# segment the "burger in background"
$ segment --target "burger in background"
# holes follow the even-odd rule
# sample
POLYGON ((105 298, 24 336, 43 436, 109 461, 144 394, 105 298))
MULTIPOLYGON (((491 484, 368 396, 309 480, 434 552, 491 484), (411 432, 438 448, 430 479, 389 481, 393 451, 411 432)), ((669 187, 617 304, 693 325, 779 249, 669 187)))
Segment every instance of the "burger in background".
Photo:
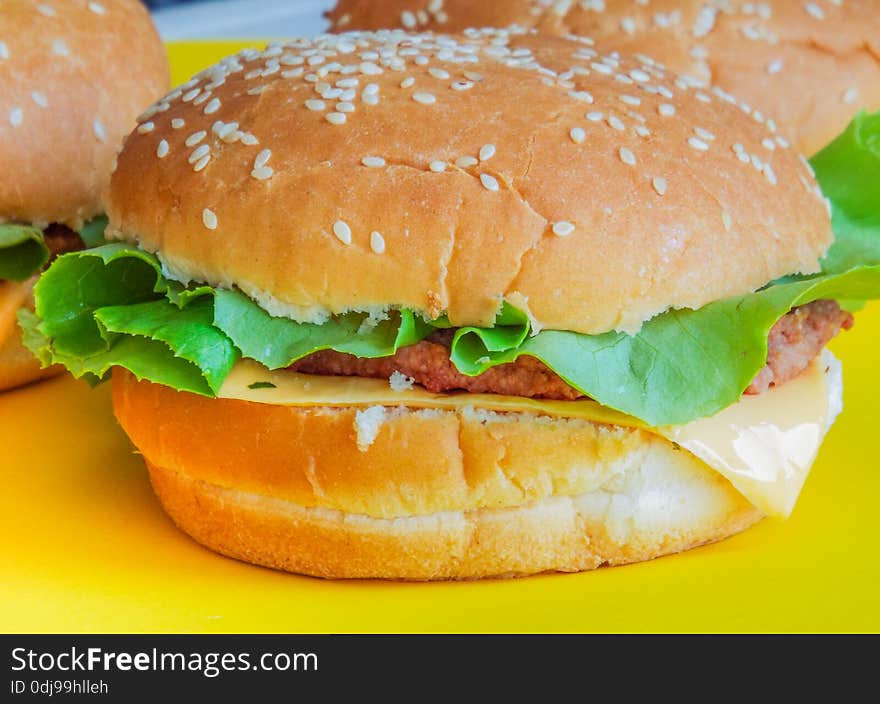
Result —
POLYGON ((763 121, 769 118, 800 153, 813 155, 840 133, 860 109, 880 109, 880 0, 795 2, 787 0, 744 2, 740 0, 653 0, 649 3, 630 0, 601 0, 581 2, 566 0, 499 0, 491 2, 464 0, 340 0, 328 15, 333 31, 394 28, 458 32, 468 28, 516 26, 559 35, 573 34, 598 40, 606 51, 615 50, 626 55, 647 54, 694 86, 714 85, 732 93, 742 110, 763 121))
POLYGON ((101 241, 103 224, 93 220, 103 213, 102 194, 107 189, 121 139, 134 127, 136 116, 169 87, 169 71, 164 50, 144 6, 136 0, 6 0, 0 8, 0 161, 4 166, 0 182, 0 389, 10 388, 59 371, 60 367, 43 368, 22 345, 15 313, 20 307, 32 305, 31 291, 35 277, 54 256, 101 241))
POLYGON ((579 570, 644 560, 724 538, 768 515, 788 516, 841 401, 840 365, 822 348, 851 318, 860 301, 880 296, 880 218, 877 214, 880 116, 862 115, 809 165, 769 126, 730 104, 726 92, 683 84, 648 57, 624 58, 576 38, 495 30, 451 36, 390 31, 302 39, 232 56, 193 78, 150 109, 121 152, 108 199, 110 245, 58 257, 36 286, 36 312, 19 315, 30 347, 45 364, 64 364, 74 375, 98 380, 113 376, 114 411, 146 462, 160 502, 181 528, 213 550, 259 564, 325 577, 447 579, 579 570))

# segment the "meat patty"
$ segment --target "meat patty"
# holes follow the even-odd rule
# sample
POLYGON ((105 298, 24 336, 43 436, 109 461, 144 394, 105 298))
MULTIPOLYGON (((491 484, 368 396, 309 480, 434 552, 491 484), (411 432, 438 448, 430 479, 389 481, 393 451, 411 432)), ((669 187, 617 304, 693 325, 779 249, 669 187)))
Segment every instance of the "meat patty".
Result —
POLYGON ((44 240, 50 252, 50 262, 60 255, 70 252, 85 249, 85 244, 80 235, 75 231, 61 224, 51 224, 43 232, 44 240))
MULTIPOLYGON (((457 390, 559 400, 574 400, 583 396, 536 358, 524 355, 514 362, 493 367, 475 378, 459 372, 449 358, 449 349, 454 330, 443 330, 416 344, 399 349, 394 356, 372 359, 365 359, 329 350, 318 352, 296 362, 290 369, 307 374, 388 378, 397 370, 433 393, 457 390)), ((749 394, 759 394, 796 376, 805 369, 827 343, 842 329, 849 329, 853 323, 852 315, 842 310, 835 301, 822 300, 794 309, 776 323, 769 333, 767 363, 745 392, 749 394)))
POLYGON ((794 309, 775 324, 769 333, 767 362, 746 390, 745 394, 759 394, 800 374, 828 343, 841 329, 848 330, 855 324, 852 314, 842 310, 836 301, 819 300, 794 309))

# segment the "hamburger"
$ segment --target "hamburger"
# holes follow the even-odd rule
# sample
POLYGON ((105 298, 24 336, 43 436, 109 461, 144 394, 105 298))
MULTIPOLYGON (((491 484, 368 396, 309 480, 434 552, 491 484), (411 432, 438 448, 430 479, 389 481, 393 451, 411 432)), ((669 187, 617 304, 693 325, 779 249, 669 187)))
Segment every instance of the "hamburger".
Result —
POLYGON ((557 35, 575 34, 599 40, 607 50, 617 50, 630 56, 643 52, 697 86, 714 85, 732 92, 749 112, 757 110, 777 122, 798 151, 811 156, 841 132, 860 109, 880 109, 880 2, 874 0, 795 2, 784 0, 745 2, 738 0, 653 0, 649 3, 629 0, 598 0, 587 2, 544 0, 503 0, 483 3, 466 0, 339 0, 328 16, 334 31, 363 30, 395 27, 456 33, 470 27, 514 25, 557 35))
POLYGON ((59 367, 42 368, 23 346, 15 318, 17 308, 30 305, 34 278, 52 257, 102 240, 102 191, 107 188, 117 149, 142 110, 168 89, 169 75, 165 52, 144 6, 135 0, 65 1, 8 0, 0 10, 0 156, 5 171, 0 181, 0 391, 61 371, 59 367))
POLYGON ((77 377, 112 380, 114 413, 145 460, 159 501, 180 528, 215 551, 254 563, 322 577, 451 579, 581 570, 645 560, 724 538, 767 516, 789 514, 825 434, 842 407, 840 364, 823 349, 863 301, 880 294, 876 205, 880 116, 862 115, 809 165, 780 134, 744 112, 722 91, 683 87, 655 62, 603 53, 588 41, 493 29, 456 36, 397 31, 305 38, 231 56, 179 87, 150 110, 124 144, 108 195, 109 245, 59 257, 36 285, 36 311, 20 314, 28 345, 45 364, 63 364, 77 377))

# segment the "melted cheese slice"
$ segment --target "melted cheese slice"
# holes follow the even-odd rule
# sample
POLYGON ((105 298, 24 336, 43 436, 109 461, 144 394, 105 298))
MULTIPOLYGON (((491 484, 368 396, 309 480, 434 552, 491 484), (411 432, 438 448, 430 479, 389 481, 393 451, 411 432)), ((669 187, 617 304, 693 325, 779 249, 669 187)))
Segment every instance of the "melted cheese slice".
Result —
POLYGON ((32 288, 33 280, 22 282, 0 281, 0 346, 14 330, 17 322, 16 314, 19 309, 28 303, 32 288))
POLYGON ((455 393, 433 394, 419 387, 394 391, 386 380, 308 375, 282 370, 271 372, 254 362, 245 360, 236 365, 219 392, 220 397, 275 405, 341 407, 397 406, 452 410, 468 406, 499 412, 528 412, 563 418, 578 418, 600 423, 643 429, 669 439, 687 450, 725 477, 753 504, 768 515, 789 516, 828 428, 839 410, 841 390, 839 363, 827 353, 797 378, 761 395, 748 396, 714 416, 680 426, 653 428, 637 419, 605 407, 591 400, 551 401, 490 394, 455 393), (274 388, 249 388, 264 381, 273 384, 274 388))

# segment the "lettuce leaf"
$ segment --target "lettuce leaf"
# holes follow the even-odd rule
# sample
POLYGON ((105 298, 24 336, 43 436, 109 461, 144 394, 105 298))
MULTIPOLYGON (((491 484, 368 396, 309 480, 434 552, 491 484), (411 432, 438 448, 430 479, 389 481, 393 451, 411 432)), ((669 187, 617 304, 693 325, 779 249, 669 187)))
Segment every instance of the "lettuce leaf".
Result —
MULTIPOLYGON (((816 275, 786 277, 754 293, 711 303, 698 310, 670 310, 648 321, 636 336, 612 332, 597 336, 548 329, 532 335, 527 315, 505 303, 493 328, 460 327, 452 339, 451 360, 463 374, 476 375, 527 354, 541 360, 571 385, 601 403, 657 426, 678 424, 714 414, 736 401, 766 362, 768 332, 790 309, 818 299, 837 299, 851 309, 866 300, 880 297, 880 116, 861 113, 845 132, 812 160, 820 185, 832 204, 835 240, 816 275)), ((114 364, 126 367, 140 377, 204 395, 214 395, 240 355, 251 358, 271 369, 282 368, 317 350, 331 349, 364 357, 387 356, 426 337, 432 330, 452 327, 444 317, 429 323, 407 310, 393 311, 386 320, 371 320, 364 313, 338 316, 319 326, 271 316, 241 292, 201 286, 186 288, 165 278, 157 258, 127 245, 113 244, 61 257, 44 273, 36 288, 36 314, 20 314, 26 343, 44 363, 61 362, 76 375, 100 380, 114 364)))
POLYGON ((104 379, 112 366, 122 366, 138 376, 182 390, 209 396, 215 395, 235 363, 243 354, 271 369, 282 368, 307 355, 325 348, 367 357, 392 356, 400 346, 412 345, 434 329, 410 311, 394 311, 384 320, 371 321, 364 312, 339 316, 321 325, 296 323, 288 318, 274 318, 240 292, 201 286, 189 290, 164 277, 160 263, 154 256, 130 246, 116 243, 59 257, 35 285, 36 314, 20 310, 19 319, 25 343, 43 364, 62 363, 73 375, 94 381, 104 379))
POLYGON ((49 259, 49 251, 44 241, 42 230, 29 225, 10 223, 2 223, 0 227, 0 280, 24 281, 40 271, 49 259))

